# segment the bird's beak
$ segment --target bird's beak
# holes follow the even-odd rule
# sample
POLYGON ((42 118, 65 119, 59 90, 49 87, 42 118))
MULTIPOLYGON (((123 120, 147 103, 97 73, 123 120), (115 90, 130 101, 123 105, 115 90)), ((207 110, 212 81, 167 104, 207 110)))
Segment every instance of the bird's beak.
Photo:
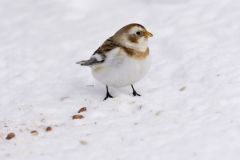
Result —
POLYGON ((153 34, 147 31, 145 31, 144 34, 145 37, 150 38, 148 37, 153 37, 153 34))

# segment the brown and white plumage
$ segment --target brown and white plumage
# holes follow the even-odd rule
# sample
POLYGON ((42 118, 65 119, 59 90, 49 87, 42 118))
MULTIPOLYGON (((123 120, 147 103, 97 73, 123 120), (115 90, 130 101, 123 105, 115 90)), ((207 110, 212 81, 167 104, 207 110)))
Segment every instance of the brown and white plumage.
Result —
POLYGON ((150 64, 150 59, 149 50, 147 42, 149 37, 152 37, 152 34, 145 29, 145 27, 139 24, 134 23, 123 27, 118 31, 111 37, 106 40, 94 53, 89 60, 87 60, 78 62, 76 63, 85 66, 91 66, 93 77, 106 85, 107 89, 107 94, 105 98, 112 97, 108 91, 108 86, 119 87, 128 86, 126 85, 131 85, 133 90, 133 95, 139 95, 134 89, 132 84, 141 79, 145 75, 149 68, 150 64))

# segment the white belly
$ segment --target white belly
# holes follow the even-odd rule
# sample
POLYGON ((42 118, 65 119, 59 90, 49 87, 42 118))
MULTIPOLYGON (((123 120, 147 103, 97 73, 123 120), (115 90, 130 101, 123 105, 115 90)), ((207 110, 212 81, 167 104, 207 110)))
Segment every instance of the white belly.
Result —
POLYGON ((95 79, 96 79, 104 84, 115 87, 121 87, 129 85, 134 83, 140 80, 146 74, 150 67, 150 63, 151 59, 149 54, 145 59, 135 59, 126 55, 121 53, 122 54, 117 53, 117 54, 107 58, 104 63, 99 65, 95 66, 92 67, 92 73, 95 79))

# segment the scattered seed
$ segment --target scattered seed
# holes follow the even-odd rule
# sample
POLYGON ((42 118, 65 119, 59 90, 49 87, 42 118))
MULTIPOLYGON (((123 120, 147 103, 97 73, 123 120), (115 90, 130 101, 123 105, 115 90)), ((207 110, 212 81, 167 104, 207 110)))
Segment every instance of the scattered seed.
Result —
POLYGON ((181 88, 180 87, 179 91, 184 91, 186 88, 186 86, 185 86, 181 88))
POLYGON ((64 100, 71 98, 67 96, 64 97, 62 97, 61 96, 60 101, 66 101, 64 100))
POLYGON ((85 117, 82 115, 73 115, 72 118, 73 120, 77 119, 81 119, 85 117))
POLYGON ((48 126, 45 130, 47 132, 48 132, 52 131, 52 127, 48 126))
POLYGON ((80 139, 80 144, 85 145, 87 144, 87 141, 81 140, 80 139))
POLYGON ((79 113, 87 111, 87 108, 86 107, 82 107, 78 112, 79 113))
POLYGON ((163 111, 158 111, 154 114, 157 116, 159 116, 162 112, 163 111))
POLYGON ((38 135, 38 131, 34 130, 30 132, 31 134, 35 136, 36 135, 38 135))
POLYGON ((9 133, 6 137, 7 140, 9 140, 15 137, 15 133, 11 132, 12 133, 9 133))

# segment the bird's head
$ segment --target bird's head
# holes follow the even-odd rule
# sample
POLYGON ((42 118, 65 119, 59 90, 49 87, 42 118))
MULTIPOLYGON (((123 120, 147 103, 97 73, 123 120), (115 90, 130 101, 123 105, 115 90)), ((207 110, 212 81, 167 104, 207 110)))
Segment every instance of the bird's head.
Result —
POLYGON ((154 36, 148 31, 147 31, 145 27, 140 24, 134 23, 127 25, 122 28, 118 31, 117 31, 113 37, 116 42, 124 47, 132 49, 139 51, 146 51, 146 50, 148 47, 148 38, 154 36))

